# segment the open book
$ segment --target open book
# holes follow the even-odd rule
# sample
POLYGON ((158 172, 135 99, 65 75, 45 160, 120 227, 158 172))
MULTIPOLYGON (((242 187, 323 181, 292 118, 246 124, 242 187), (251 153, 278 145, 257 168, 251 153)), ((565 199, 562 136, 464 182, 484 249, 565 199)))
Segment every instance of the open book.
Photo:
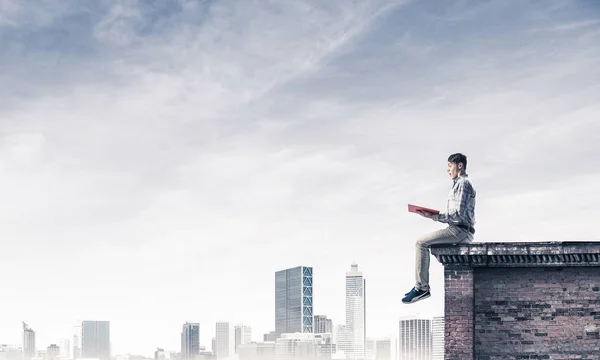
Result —
POLYGON ((411 212, 416 213, 419 211, 423 211, 428 212, 434 214, 438 214, 441 212, 438 210, 432 209, 420 206, 409 204, 408 205, 408 211, 411 212))

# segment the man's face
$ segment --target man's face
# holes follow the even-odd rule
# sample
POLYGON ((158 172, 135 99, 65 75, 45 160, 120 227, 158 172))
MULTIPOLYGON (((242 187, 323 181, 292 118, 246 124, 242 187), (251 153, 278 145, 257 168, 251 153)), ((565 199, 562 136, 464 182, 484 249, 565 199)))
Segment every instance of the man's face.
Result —
POLYGON ((458 164, 452 162, 448 162, 448 173, 450 177, 452 180, 456 179, 459 175, 460 174, 460 170, 462 170, 462 163, 458 164))

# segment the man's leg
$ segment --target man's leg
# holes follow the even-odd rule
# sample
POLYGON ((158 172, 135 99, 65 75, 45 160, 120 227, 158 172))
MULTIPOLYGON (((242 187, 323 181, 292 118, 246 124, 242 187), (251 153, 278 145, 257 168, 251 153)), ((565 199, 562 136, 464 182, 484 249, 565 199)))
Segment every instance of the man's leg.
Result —
POLYGON ((473 236, 469 233, 459 228, 450 225, 448 228, 436 231, 425 235, 418 239, 416 243, 415 279, 416 281, 415 288, 409 292, 402 302, 409 303, 415 302, 423 298, 429 297, 429 277, 430 255, 430 246, 437 244, 455 244, 472 242, 473 236))
POLYGON ((415 277, 416 281, 415 288, 420 291, 428 291, 429 289, 430 246, 438 244, 458 244, 467 241, 470 234, 458 228, 450 226, 450 227, 427 234, 418 239, 416 243, 416 248, 415 277))

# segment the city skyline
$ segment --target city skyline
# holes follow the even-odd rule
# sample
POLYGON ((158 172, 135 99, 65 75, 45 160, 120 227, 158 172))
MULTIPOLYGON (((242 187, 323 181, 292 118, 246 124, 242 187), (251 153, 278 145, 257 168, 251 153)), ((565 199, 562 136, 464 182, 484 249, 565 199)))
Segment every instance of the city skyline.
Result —
MULTIPOLYGON (((305 321, 301 324, 299 320, 307 316, 302 315, 309 309, 308 314, 313 314, 313 267, 299 266, 275 272, 274 293, 286 294, 297 293, 303 295, 296 298, 289 298, 297 301, 299 306, 304 308, 297 320, 293 315, 291 324, 298 323, 298 329, 288 328, 287 335, 304 332, 309 329, 315 334, 328 333, 338 345, 338 350, 345 351, 349 359, 360 358, 360 354, 367 354, 367 338, 375 342, 376 337, 369 336, 365 331, 367 318, 366 307, 366 280, 356 263, 352 263, 349 271, 345 271, 345 301, 346 305, 345 322, 338 323, 347 333, 336 339, 333 320, 324 315, 312 315, 312 321, 305 321)), ((57 355, 63 356, 72 351, 74 356, 93 357, 100 357, 104 360, 117 354, 111 352, 112 345, 110 321, 84 320, 73 326, 73 346, 68 339, 60 338, 57 342, 61 344, 69 344, 67 348, 51 344, 57 355)), ((263 342, 252 337, 251 326, 240 323, 232 327, 229 321, 217 321, 211 343, 212 351, 217 358, 226 358, 237 353, 237 343, 263 342)), ((181 326, 180 345, 181 360, 188 360, 195 354, 199 354, 209 346, 200 341, 202 324, 187 322, 181 326)), ((36 334, 30 326, 22 321, 23 331, 22 349, 25 349, 25 343, 34 344, 30 352, 37 355, 45 350, 36 349, 35 338, 36 334)), ((154 357, 158 352, 173 351, 173 349, 155 346, 154 357)), ((295 310, 297 306, 293 305, 290 309, 295 310)), ((139 355, 150 356, 147 352, 139 355)), ((285 303, 290 301, 284 296, 285 303)))
POLYGON ((246 0, 198 1, 154 1, 33 0, 0 2, 0 200, 0 272, 3 276, 0 341, 21 344, 22 320, 34 329, 39 350, 64 338, 73 339, 73 324, 82 319, 111 321, 112 352, 153 353, 158 346, 177 351, 183 322, 203 323, 199 341, 210 350, 216 321, 251 323, 254 340, 274 329, 273 272, 302 264, 316 271, 314 313, 328 316, 336 326, 345 322, 344 274, 354 261, 368 274, 367 336, 380 337, 398 333, 393 319, 412 313, 434 316, 443 310, 443 267, 431 260, 431 298, 408 307, 400 303, 402 295, 414 285, 414 244, 421 235, 444 227, 406 211, 408 202, 442 210, 452 183, 446 174, 447 156, 458 151, 468 156, 467 171, 477 191, 475 242, 600 240, 595 209, 598 203, 600 114, 598 76, 600 65, 600 9, 594 1, 541 1, 501 0, 439 2, 432 0, 309 0, 269 2, 259 6, 246 0))

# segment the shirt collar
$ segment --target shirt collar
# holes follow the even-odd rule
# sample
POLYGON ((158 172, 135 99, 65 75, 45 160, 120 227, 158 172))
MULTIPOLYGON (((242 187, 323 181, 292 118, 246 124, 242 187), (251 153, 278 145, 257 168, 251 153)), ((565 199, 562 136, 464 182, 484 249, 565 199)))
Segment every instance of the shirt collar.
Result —
POLYGON ((454 183, 456 183, 456 181, 460 180, 458 179, 465 177, 463 178, 468 178, 468 174, 464 173, 466 174, 463 174, 458 176, 454 179, 454 183))

